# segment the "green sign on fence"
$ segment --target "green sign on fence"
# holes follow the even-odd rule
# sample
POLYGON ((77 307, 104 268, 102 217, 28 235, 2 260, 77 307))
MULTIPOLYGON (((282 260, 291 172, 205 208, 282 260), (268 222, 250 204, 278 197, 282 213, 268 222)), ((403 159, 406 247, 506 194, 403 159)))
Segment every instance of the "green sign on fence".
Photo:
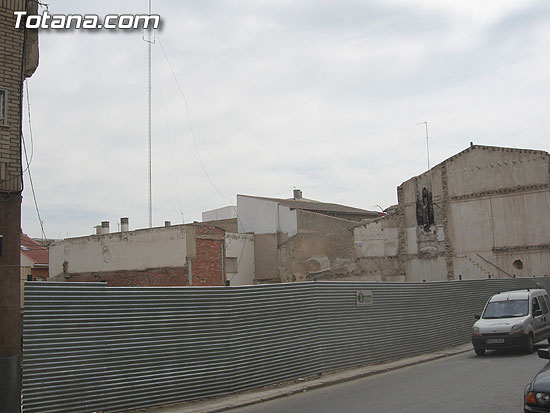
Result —
POLYGON ((359 306, 372 306, 373 304, 373 295, 372 291, 368 290, 359 290, 357 291, 356 292, 356 305, 359 306))

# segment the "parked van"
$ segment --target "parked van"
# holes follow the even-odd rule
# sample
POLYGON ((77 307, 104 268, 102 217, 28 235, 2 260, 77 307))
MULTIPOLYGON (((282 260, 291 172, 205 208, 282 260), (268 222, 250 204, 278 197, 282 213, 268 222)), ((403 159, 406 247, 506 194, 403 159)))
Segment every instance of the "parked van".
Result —
POLYGON ((545 289, 527 289, 499 293, 491 297, 486 304, 481 316, 475 315, 476 321, 472 328, 472 344, 477 355, 485 355, 485 349, 522 348, 528 353, 534 352, 534 343, 546 339, 550 339, 550 299, 545 289))

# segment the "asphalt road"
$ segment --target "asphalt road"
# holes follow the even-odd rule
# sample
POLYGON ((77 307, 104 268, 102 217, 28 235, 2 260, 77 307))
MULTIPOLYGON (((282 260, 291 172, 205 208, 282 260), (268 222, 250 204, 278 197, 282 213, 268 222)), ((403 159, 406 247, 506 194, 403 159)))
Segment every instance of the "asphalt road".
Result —
POLYGON ((485 357, 477 357, 473 351, 466 353, 349 382, 330 386, 230 411, 239 413, 324 412, 336 413, 373 412, 521 412, 523 404, 523 390, 526 384, 546 365, 547 361, 539 358, 536 354, 526 355, 516 352, 498 352, 488 351, 485 357))

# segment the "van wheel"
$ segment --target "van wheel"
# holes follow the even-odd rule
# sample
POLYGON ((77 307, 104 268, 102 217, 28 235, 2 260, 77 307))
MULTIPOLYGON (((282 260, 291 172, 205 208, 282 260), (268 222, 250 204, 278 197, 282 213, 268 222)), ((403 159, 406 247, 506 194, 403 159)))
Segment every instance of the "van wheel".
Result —
POLYGON ((474 350, 476 354, 476 355, 481 356, 485 355, 485 350, 486 352, 485 348, 475 347, 474 346, 474 350))
POLYGON ((532 354, 534 351, 534 342, 533 337, 530 333, 527 338, 527 342, 525 346, 525 352, 528 354, 532 354))

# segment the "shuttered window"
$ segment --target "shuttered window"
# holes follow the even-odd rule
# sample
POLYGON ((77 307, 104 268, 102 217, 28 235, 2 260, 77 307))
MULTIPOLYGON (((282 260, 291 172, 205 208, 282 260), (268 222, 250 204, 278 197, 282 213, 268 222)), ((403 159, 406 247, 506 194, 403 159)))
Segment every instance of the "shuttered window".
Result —
POLYGON ((238 266, 237 257, 226 257, 226 273, 237 273, 238 271, 238 266))

